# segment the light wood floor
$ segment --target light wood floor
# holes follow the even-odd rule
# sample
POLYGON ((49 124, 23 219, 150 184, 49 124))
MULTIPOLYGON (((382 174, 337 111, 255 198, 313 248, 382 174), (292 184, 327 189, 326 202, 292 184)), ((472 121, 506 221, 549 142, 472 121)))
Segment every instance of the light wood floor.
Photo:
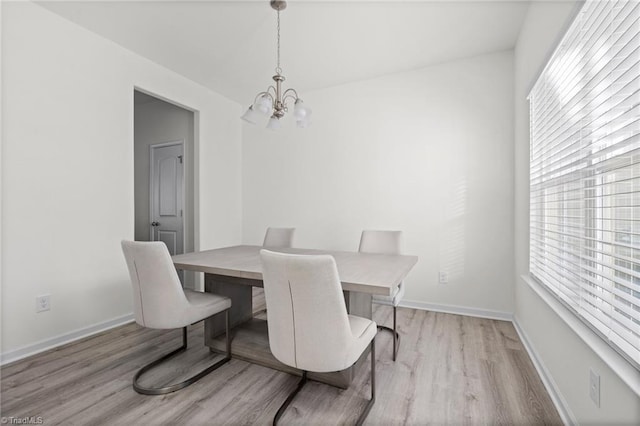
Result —
MULTIPOLYGON (((135 324, 129 324, 100 334, 11 364, 1 369, 1 415, 5 417, 41 416, 46 424, 82 425, 233 424, 270 424, 277 409, 297 383, 298 377, 235 359, 190 387, 166 396, 143 396, 132 391, 131 380, 138 368, 181 344, 181 332, 144 329, 135 324)), ((398 314, 401 343, 397 361, 391 361, 391 334, 382 332, 376 337, 377 361, 376 378, 377 400, 365 424, 393 425, 458 424, 562 424, 559 417, 511 323, 506 322, 400 308, 398 314)), ((353 424, 370 393, 368 362, 349 389, 343 390, 310 381, 281 420, 282 424, 353 424)), ((190 350, 143 384, 158 385, 183 376, 218 357, 203 346, 203 326, 189 327, 190 350)), ((391 307, 375 306, 374 317, 378 323, 391 324, 391 307)))

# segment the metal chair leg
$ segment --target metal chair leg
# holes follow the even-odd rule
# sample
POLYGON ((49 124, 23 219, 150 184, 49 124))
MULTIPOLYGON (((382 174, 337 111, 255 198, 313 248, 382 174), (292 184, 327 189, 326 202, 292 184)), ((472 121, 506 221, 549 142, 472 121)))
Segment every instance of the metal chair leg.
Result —
POLYGON ((393 360, 395 363, 397 352, 397 346, 398 336, 396 324, 397 322, 397 307, 393 305, 393 331, 394 329, 393 338, 393 360))
POLYGON ((225 312, 226 329, 226 346, 227 352, 224 358, 184 381, 176 384, 159 388, 149 388, 142 386, 138 383, 139 378, 146 372, 158 365, 182 352, 186 351, 187 347, 187 327, 183 327, 183 343, 181 347, 146 365, 139 370, 134 377, 133 382, 133 388, 138 393, 146 395, 161 395, 170 393, 184 388, 196 382, 200 379, 221 366, 231 359, 231 348, 229 324, 229 308, 225 312))
POLYGON ((371 373, 371 398, 368 402, 366 406, 356 422, 356 426, 361 426, 368 415, 375 402, 376 397, 375 380, 375 357, 375 337, 371 342, 371 373))
MULTIPOLYGON (((370 354, 371 358, 371 398, 367 403, 363 411, 357 419, 356 426, 361 426, 368 415, 375 402, 376 397, 375 376, 375 364, 376 360, 375 349, 375 339, 372 339, 371 344, 371 350, 370 354)), ((278 410, 273 420, 273 426, 276 426, 278 421, 292 401, 307 382, 307 371, 303 371, 303 374, 295 390, 290 393, 290 394, 278 410)))
POLYGON ((303 371, 302 377, 298 383, 296 388, 287 398, 278 410, 273 420, 273 426, 276 426, 278 421, 283 414, 294 398, 300 391, 307 382, 307 371, 303 371))
POLYGON ((393 336, 393 361, 396 361, 397 353, 399 347, 399 343, 400 337, 396 327, 397 323, 397 307, 393 305, 393 329, 386 326, 378 325, 377 329, 391 332, 393 336))

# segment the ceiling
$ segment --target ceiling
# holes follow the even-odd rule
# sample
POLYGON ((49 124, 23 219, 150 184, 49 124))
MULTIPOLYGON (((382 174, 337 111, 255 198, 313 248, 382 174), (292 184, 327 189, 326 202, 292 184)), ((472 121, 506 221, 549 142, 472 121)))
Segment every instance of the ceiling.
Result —
MULTIPOLYGON (((285 87, 293 87, 302 94, 306 91, 418 68, 432 64, 512 48, 515 44, 528 7, 527 1, 357 1, 314 1, 292 0, 281 14, 281 65, 286 78, 285 87)), ((276 13, 270 8, 267 0, 257 1, 73 1, 38 2, 44 7, 147 58, 245 105, 251 103, 255 94, 271 84, 276 61, 275 50, 276 13)))

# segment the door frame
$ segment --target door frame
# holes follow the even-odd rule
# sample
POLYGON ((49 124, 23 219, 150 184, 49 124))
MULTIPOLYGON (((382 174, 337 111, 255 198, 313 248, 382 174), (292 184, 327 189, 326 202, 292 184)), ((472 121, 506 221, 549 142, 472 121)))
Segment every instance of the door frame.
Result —
MULTIPOLYGON (((132 151, 132 156, 135 142, 135 105, 134 100, 135 92, 139 92, 156 98, 160 100, 191 112, 193 115, 193 132, 192 143, 187 144, 185 140, 185 149, 189 148, 189 155, 185 152, 185 160, 189 167, 185 167, 185 172, 190 180, 192 191, 192 197, 191 202, 188 207, 189 215, 184 219, 190 221, 190 228, 186 226, 185 222, 184 236, 185 240, 190 238, 192 245, 189 250, 193 249, 196 252, 200 250, 200 233, 201 229, 200 206, 200 144, 201 140, 200 135, 200 110, 185 103, 172 99, 172 95, 164 94, 167 90, 162 90, 145 83, 141 84, 137 83, 130 86, 130 112, 131 116, 130 125, 130 136, 132 151), (192 158, 193 161, 187 160, 192 158)), ((194 285, 196 290, 204 291, 204 278, 203 274, 195 274, 194 285)), ((185 178, 182 183, 187 186, 187 181, 185 178)), ((134 199, 131 204, 135 204, 134 199)), ((135 173, 132 169, 131 174, 135 173)), ((186 191, 183 195, 186 197, 186 191)), ((136 213, 132 213, 134 217, 136 213)))
POLYGON ((165 142, 149 145, 149 214, 150 240, 155 242, 154 228, 150 225, 153 220, 153 201, 154 193, 153 189, 154 153, 154 148, 159 148, 173 146, 182 146, 182 195, 181 206, 182 230, 183 254, 186 247, 186 237, 185 216, 184 214, 185 210, 186 180, 185 171, 187 168, 187 161, 185 153, 185 139, 181 139, 175 141, 165 142))

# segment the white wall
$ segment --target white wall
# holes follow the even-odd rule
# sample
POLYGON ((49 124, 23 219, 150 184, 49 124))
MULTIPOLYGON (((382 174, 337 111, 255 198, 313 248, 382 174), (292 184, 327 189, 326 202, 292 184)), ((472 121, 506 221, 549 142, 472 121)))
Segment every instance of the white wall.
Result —
MULTIPOLYGON (((532 348, 548 373, 567 409, 569 418, 581 424, 640 424, 640 399, 608 365, 556 313, 521 276, 528 273, 529 239, 529 112, 526 97, 531 86, 561 37, 575 11, 575 2, 532 2, 515 50, 515 136, 515 245, 516 259, 515 292, 516 302, 514 315, 517 323, 527 337, 532 348), (596 407, 589 398, 589 371, 592 367, 601 377, 601 395, 600 408, 596 407)), ((629 366, 626 380, 638 380, 638 372, 629 366)), ((610 352, 609 357, 615 361, 617 355, 594 335, 594 340, 610 352)), ((593 334, 584 327, 584 332, 593 334)), ((579 323, 575 328, 581 330, 579 323)))
POLYGON ((239 105, 82 28, 32 3, 2 3, 2 112, 3 116, 2 203, 2 354, 15 353, 23 346, 132 313, 130 284, 119 244, 122 238, 134 238, 133 91, 135 86, 198 111, 196 121, 199 128, 196 147, 199 203, 196 209, 196 247, 208 248, 239 243, 241 236, 241 198, 239 105), (35 296, 51 293, 51 311, 35 315, 35 296))
POLYGON ((260 244, 267 226, 297 226, 295 244, 300 247, 357 250, 362 229, 399 229, 405 231, 405 252, 419 256, 419 261, 407 280, 406 300, 439 305, 470 307, 507 316, 513 311, 512 277, 513 273, 513 52, 501 52, 302 94, 305 103, 315 110, 313 125, 307 129, 297 129, 289 116, 282 129, 274 133, 257 126, 243 125, 243 242, 260 244), (439 270, 448 272, 450 282, 446 286, 437 284, 439 270))

